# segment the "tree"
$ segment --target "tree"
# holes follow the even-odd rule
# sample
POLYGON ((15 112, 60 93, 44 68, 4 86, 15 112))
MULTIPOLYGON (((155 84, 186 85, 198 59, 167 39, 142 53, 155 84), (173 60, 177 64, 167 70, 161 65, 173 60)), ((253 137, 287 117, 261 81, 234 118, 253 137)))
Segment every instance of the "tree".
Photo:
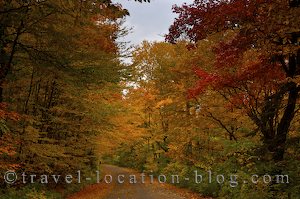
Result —
POLYGON ((40 65, 51 65, 61 69, 72 65, 71 60, 75 53, 83 58, 87 50, 93 45, 105 52, 114 52, 117 50, 114 44, 118 32, 116 24, 113 22, 129 13, 118 5, 112 4, 110 0, 87 1, 69 1, 68 3, 54 0, 48 1, 0 1, 0 62, 1 66, 0 71, 0 103, 2 100, 3 84, 7 75, 11 70, 14 64, 27 60, 33 60, 40 65), (80 43, 83 48, 78 49, 80 43), (98 35, 100 29, 102 29, 98 35))
POLYGON ((287 137, 293 119, 298 110, 297 102, 299 98, 300 53, 299 40, 300 31, 299 6, 299 1, 286 1, 278 0, 274 1, 260 0, 207 1, 197 0, 192 4, 174 8, 174 12, 179 14, 179 17, 170 28, 170 32, 165 38, 170 42, 175 42, 182 38, 188 38, 192 43, 204 39, 213 34, 223 34, 224 38, 213 50, 216 56, 215 63, 209 68, 202 68, 198 65, 195 71, 200 79, 195 87, 190 90, 190 96, 196 96, 204 92, 209 88, 217 89, 234 107, 245 109, 247 114, 252 120, 262 134, 265 145, 272 154, 275 161, 283 160, 287 137))
MULTIPOLYGON (((127 11, 120 6, 105 0, 93 1, 67 1, 48 0, 44 1, 0 1, 0 59, 1 64, 0 73, 1 100, 7 104, 0 103, 0 141, 2 145, 0 151, 0 160, 1 172, 11 166, 19 172, 52 173, 74 172, 79 169, 86 171, 96 169, 96 161, 98 157, 95 151, 96 146, 93 139, 102 131, 98 130, 110 127, 108 116, 114 112, 110 104, 102 99, 94 99, 94 90, 104 93, 109 98, 115 95, 119 96, 121 91, 118 85, 122 77, 122 71, 123 67, 118 60, 119 54, 119 47, 116 41, 118 37, 126 33, 120 26, 127 11), (105 93, 106 89, 111 91, 105 93)), ((5 183, 1 183, 1 188, 6 187, 5 183)))

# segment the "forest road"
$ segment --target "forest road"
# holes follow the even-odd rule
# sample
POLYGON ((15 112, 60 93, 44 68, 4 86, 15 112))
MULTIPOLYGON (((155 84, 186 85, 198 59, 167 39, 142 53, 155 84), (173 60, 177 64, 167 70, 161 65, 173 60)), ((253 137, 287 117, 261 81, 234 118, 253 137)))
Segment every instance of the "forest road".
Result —
POLYGON ((153 181, 151 184, 151 178, 149 174, 145 174, 144 179, 144 184, 142 181, 142 174, 130 169, 124 168, 119 167, 111 165, 102 165, 101 171, 101 175, 100 175, 102 179, 99 183, 87 186, 79 192, 72 195, 67 199, 209 199, 203 197, 198 193, 194 193, 186 189, 182 189, 169 184, 163 183, 158 182, 157 178, 153 177, 153 181), (130 179, 133 180, 134 176, 136 177, 136 183, 130 183, 130 179))

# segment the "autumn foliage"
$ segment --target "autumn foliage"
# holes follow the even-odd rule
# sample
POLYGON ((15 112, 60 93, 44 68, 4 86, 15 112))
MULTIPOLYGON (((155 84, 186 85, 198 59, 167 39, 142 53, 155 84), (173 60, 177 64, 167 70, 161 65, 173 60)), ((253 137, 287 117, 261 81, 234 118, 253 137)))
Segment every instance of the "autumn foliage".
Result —
MULTIPOLYGON (((118 149, 113 155, 112 161, 123 166, 128 166, 145 171, 153 171, 157 173, 178 173, 191 177, 193 168, 205 171, 210 169, 225 173, 232 173, 248 176, 256 172, 261 176, 265 173, 298 175, 299 169, 295 167, 299 162, 299 78, 300 72, 299 27, 299 1, 238 0, 226 1, 228 0, 212 1, 196 0, 190 5, 175 6, 173 11, 179 15, 171 26, 165 42, 144 42, 133 51, 133 80, 137 88, 130 88, 125 105, 138 111, 136 117, 144 120, 138 127, 141 134, 140 138, 135 137, 131 143, 127 141, 119 145, 118 149), (133 104, 132 100, 140 101, 138 105, 133 104)), ((245 184, 233 190, 226 184, 197 185, 190 183, 180 183, 185 186, 209 196, 224 198, 297 198, 299 194, 299 183, 294 181, 289 187, 273 183, 252 185, 245 184)))
POLYGON ((192 4, 174 8, 175 13, 179 13, 179 17, 170 28, 170 32, 166 38, 169 42, 174 42, 183 36, 194 42, 204 39, 213 34, 222 34, 223 39, 214 47, 215 59, 210 68, 204 69, 199 66, 194 70, 200 79, 196 85, 189 93, 192 97, 204 92, 209 87, 213 89, 220 90, 233 106, 245 108, 248 115, 256 124, 262 133, 270 151, 274 154, 274 159, 282 160, 287 136, 291 122, 294 117, 300 88, 297 82, 299 74, 299 31, 299 19, 295 16, 299 16, 299 9, 295 2, 281 1, 238 1, 196 1, 192 4), (284 98, 287 94, 289 99, 284 98))
MULTIPOLYGON (((128 32, 122 28, 124 17, 130 13, 119 4, 114 4, 111 0, 83 1, 72 0, 68 1, 49 0, 45 1, 0 1, 0 173, 9 170, 39 174, 73 174, 80 170, 85 174, 98 170, 100 162, 120 165, 156 175, 178 175, 192 179, 196 170, 205 175, 208 170, 227 176, 235 174, 241 177, 238 186, 233 188, 229 183, 219 183, 215 180, 208 184, 182 181, 178 185, 209 197, 220 198, 281 198, 299 198, 299 191, 300 137, 299 97, 300 87, 300 9, 298 0, 196 0, 189 5, 174 6, 173 10, 178 16, 170 27, 165 42, 144 42, 133 48, 131 64, 120 63, 122 49, 118 39, 128 32), (250 179, 254 173, 259 176, 281 174, 290 176, 290 184, 276 184, 273 177, 269 184, 260 182, 256 184, 242 183, 242 179, 250 179)), ((69 186, 54 183, 40 186, 36 185, 29 186, 19 183, 8 185, 0 181, 1 197, 14 198, 50 198, 65 197, 83 184, 69 186)), ((141 3, 149 0, 136 0, 141 3)))
MULTIPOLYGON (((123 74, 119 72, 124 68, 117 59, 119 52, 117 38, 127 32, 121 28, 122 18, 129 13, 110 1, 51 1, 0 1, 0 144, 0 173, 14 169, 18 174, 22 172, 47 175, 54 174, 63 175, 80 170, 87 173, 98 168, 99 159, 94 142, 95 137, 110 126, 108 116, 115 111, 106 99, 112 100, 120 97, 120 90, 118 84, 123 74)), ((16 198, 25 198, 46 197, 46 192, 51 192, 52 198, 56 198, 55 187, 64 188, 64 184, 56 184, 51 182, 45 186, 38 186, 32 189, 18 181, 9 190, 9 185, 2 181, 0 182, 1 197, 16 198)), ((65 198, 68 191, 60 195, 65 198)))

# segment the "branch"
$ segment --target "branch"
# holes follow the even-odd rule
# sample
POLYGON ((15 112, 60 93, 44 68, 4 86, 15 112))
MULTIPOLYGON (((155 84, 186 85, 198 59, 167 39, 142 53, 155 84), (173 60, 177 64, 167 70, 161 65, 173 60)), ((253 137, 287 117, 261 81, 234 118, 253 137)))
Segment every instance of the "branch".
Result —
POLYGON ((232 137, 236 142, 237 140, 233 133, 235 132, 230 131, 222 121, 214 116, 211 112, 207 111, 208 115, 209 113, 209 117, 210 117, 219 123, 219 125, 223 128, 228 132, 230 137, 232 137))
POLYGON ((288 74, 289 70, 284 60, 284 59, 283 55, 279 55, 278 58, 278 60, 281 64, 286 74, 288 74))

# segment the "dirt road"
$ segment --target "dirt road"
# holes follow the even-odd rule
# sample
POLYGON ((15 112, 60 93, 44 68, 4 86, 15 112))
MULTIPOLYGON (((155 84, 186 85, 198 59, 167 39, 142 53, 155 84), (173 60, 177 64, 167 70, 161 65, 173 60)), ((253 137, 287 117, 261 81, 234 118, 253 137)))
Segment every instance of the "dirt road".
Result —
POLYGON ((186 189, 181 189, 171 185, 163 183, 163 184, 158 183, 157 178, 151 184, 151 179, 149 175, 144 176, 144 183, 142 183, 142 178, 140 174, 132 170, 110 165, 102 165, 102 176, 107 175, 106 182, 103 178, 100 183, 88 186, 81 191, 69 197, 69 199, 205 199, 198 194, 194 193, 186 189), (136 183, 130 183, 130 174, 136 176, 136 183), (105 183, 110 181, 112 183, 105 183), (119 181, 117 180, 119 175, 119 181))

